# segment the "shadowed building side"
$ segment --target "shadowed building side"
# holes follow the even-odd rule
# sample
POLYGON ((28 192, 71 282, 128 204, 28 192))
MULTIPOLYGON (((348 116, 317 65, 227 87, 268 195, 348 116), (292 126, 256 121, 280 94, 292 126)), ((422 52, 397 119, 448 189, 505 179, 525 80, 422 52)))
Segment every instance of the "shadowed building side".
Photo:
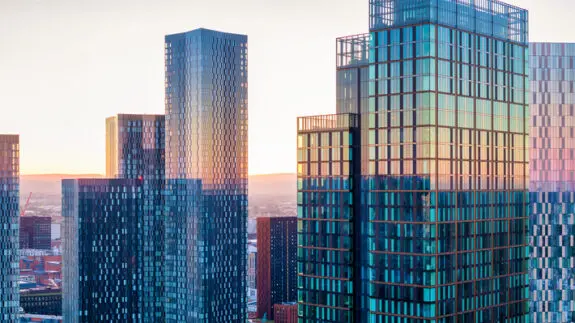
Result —
POLYGON ((19 289, 18 285, 19 275, 19 260, 18 256, 19 248, 19 178, 20 174, 19 155, 19 135, 4 135, 0 134, 0 247, 2 251, 0 254, 0 321, 10 323, 17 323, 19 310, 19 289))

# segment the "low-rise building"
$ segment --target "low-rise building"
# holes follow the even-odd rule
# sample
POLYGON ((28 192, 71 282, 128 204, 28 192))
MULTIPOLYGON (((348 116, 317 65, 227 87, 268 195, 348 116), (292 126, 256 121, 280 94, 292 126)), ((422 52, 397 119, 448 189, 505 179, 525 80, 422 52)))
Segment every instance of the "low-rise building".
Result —
POLYGON ((287 303, 279 303, 274 305, 274 317, 275 323, 298 323, 298 312, 297 308, 298 306, 296 302, 289 302, 287 303))

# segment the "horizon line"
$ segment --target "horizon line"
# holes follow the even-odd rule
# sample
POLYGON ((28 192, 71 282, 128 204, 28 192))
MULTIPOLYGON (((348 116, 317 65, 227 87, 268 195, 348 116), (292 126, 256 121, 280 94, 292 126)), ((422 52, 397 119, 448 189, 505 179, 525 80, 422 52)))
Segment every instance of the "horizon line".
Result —
MULTIPOLYGON (((20 174, 20 176, 59 176, 64 175, 68 176, 73 175, 92 175, 105 177, 105 174, 95 173, 22 173, 24 174, 20 174)), ((279 173, 266 173, 248 174, 248 176, 260 176, 279 175, 295 175, 298 173, 294 172, 281 172, 279 173)))

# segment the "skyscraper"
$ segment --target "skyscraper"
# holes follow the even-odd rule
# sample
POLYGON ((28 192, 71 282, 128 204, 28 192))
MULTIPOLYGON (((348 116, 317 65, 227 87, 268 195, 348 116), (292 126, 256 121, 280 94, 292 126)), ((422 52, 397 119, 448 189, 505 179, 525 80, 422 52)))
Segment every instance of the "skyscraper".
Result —
POLYGON ((198 29, 193 31, 165 36, 166 80, 166 318, 167 322, 237 322, 246 320, 247 212, 247 36, 198 29))
POLYGON ((164 207, 163 196, 165 167, 164 146, 165 136, 163 115, 120 115, 106 119, 106 145, 107 175, 116 179, 67 180, 63 182, 64 249, 64 317, 71 322, 85 322, 95 318, 101 320, 119 322, 156 322, 164 320, 163 284, 164 280, 164 226, 163 215, 164 207))
POLYGON ((164 200, 163 193, 165 182, 165 115, 133 114, 119 114, 106 119, 106 165, 107 177, 112 178, 142 180, 144 205, 140 211, 139 226, 141 236, 146 238, 142 241, 133 241, 133 243, 142 243, 142 252, 138 258, 138 267, 141 272, 142 285, 146 292, 139 296, 142 303, 141 310, 146 315, 152 315, 145 320, 157 320, 164 318, 164 305, 163 301, 164 283, 164 236, 165 232, 164 217, 164 200))
POLYGON ((119 114, 115 116, 106 119, 106 178, 129 178, 136 179, 141 176, 150 180, 164 180, 164 176, 165 166, 164 162, 165 126, 165 119, 164 115, 119 114))
POLYGON ((144 254, 146 237, 139 226, 141 222, 141 211, 144 206, 143 189, 142 181, 125 179, 81 179, 79 180, 63 180, 62 185, 63 194, 62 215, 64 219, 63 261, 63 316, 65 321, 70 323, 93 322, 156 322, 153 312, 144 313, 144 299, 149 291, 150 286, 144 286, 144 276, 139 265, 144 254))
POLYGON ((359 185, 361 176, 360 171, 359 118, 357 114, 338 114, 298 118, 298 277, 298 301, 300 305, 300 318, 305 322, 363 322, 359 311, 354 311, 354 305, 361 296, 359 279, 362 265, 362 245, 365 252, 367 236, 361 234, 359 216, 360 212, 359 185))
POLYGON ((0 254, 0 321, 14 323, 18 322, 19 304, 19 290, 18 286, 19 270, 19 261, 18 257, 19 241, 19 135, 0 135, 0 246, 2 251, 0 254))
POLYGON ((529 110, 527 103, 527 11, 498 1, 414 0, 370 0, 370 34, 338 39, 338 113, 352 113, 325 117, 308 117, 299 119, 298 214, 300 223, 300 298, 300 322, 482 322, 503 321, 526 322, 528 317, 527 233, 528 227, 528 150, 527 145, 529 110), (360 135, 350 136, 348 147, 332 136, 352 133, 358 127, 360 135), (340 230, 328 231, 334 224, 353 227, 347 238, 340 230), (339 173, 338 151, 348 162, 339 173), (326 226, 324 233, 305 225, 326 226), (361 147, 355 154, 354 145, 361 147))
POLYGON ((267 313, 268 320, 274 320, 274 313, 273 309, 275 304, 286 302, 294 302, 297 298, 297 261, 296 257, 297 247, 297 217, 259 217, 257 220, 258 267, 257 268, 257 309, 258 317, 261 318, 267 313))
POLYGON ((532 322, 573 322, 575 318, 575 273, 572 268, 575 261, 575 224, 573 217, 575 202, 575 91, 574 87, 575 75, 575 44, 551 43, 532 43, 530 47, 531 89, 531 162, 530 166, 531 218, 531 232, 530 241, 532 248, 530 264, 532 322))

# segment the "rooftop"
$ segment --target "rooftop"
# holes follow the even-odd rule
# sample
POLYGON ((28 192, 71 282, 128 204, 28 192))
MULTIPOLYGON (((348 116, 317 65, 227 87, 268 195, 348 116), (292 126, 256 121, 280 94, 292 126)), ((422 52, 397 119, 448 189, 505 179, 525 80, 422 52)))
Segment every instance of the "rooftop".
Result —
POLYGON ((370 0, 370 30, 374 31, 391 28, 426 23, 433 23, 501 39, 524 44, 528 44, 528 11, 524 9, 496 0, 370 0))
POLYGON ((371 33, 365 33, 367 34, 362 34, 337 38, 336 43, 336 54, 337 52, 336 63, 338 68, 343 67, 355 67, 369 64, 369 51, 371 39, 371 33))
POLYGON ((171 39, 197 35, 215 37, 219 38, 247 40, 247 35, 239 34, 224 32, 203 28, 199 28, 185 32, 178 33, 166 35, 165 38, 166 40, 171 39))
POLYGON ((340 114, 322 115, 314 116, 298 117, 297 121, 298 125, 298 132, 330 131, 333 130, 348 130, 359 126, 359 116, 356 114, 350 114, 340 114))

